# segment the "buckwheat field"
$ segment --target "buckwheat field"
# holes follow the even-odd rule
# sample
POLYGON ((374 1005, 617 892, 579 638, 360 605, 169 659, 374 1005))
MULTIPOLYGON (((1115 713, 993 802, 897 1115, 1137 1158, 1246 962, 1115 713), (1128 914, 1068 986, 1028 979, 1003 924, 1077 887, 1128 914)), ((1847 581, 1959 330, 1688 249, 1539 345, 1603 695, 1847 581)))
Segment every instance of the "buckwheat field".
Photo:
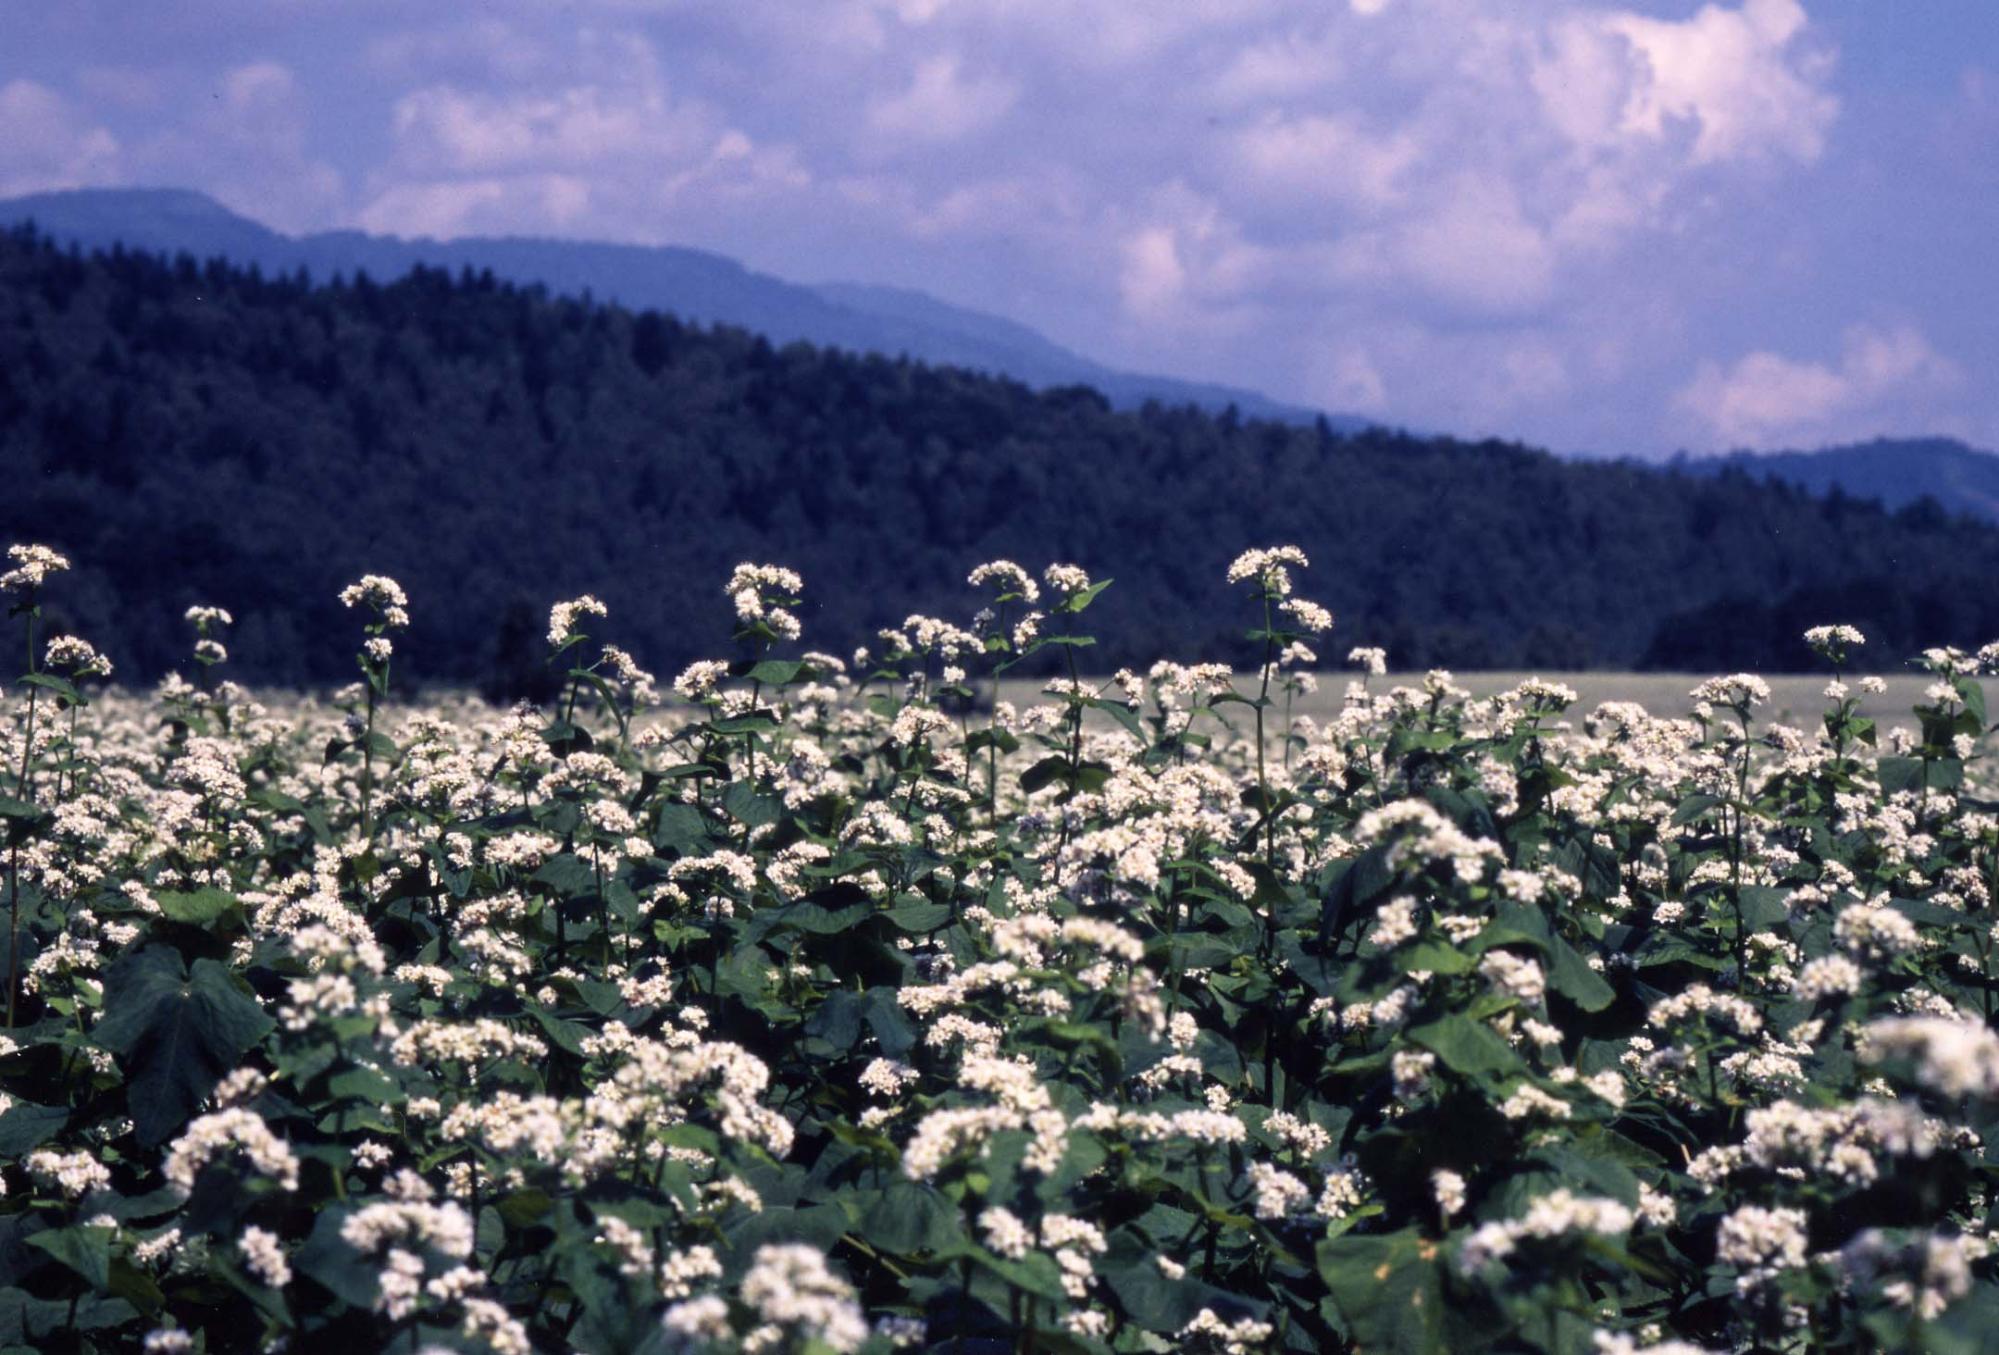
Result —
POLYGON ((1999 819, 1981 764, 1989 650, 1915 655, 1929 686, 1900 729, 1862 716, 1859 668, 1898 668, 1845 625, 1813 630, 1827 686, 1806 729, 1771 723, 1758 677, 1718 676, 1655 712, 1535 680, 1474 700, 1445 673, 1390 687, 1379 650, 1337 648, 1296 548, 1248 550, 1227 573, 1260 663, 1173 665, 1091 679, 1088 607, 1109 581, 995 561, 971 571, 958 620, 915 616, 856 655, 814 653, 799 621, 810 580, 765 564, 699 583, 735 621, 736 648, 656 685, 593 597, 554 606, 546 646, 564 692, 550 709, 404 698, 395 645, 428 601, 374 575, 345 590, 361 681, 328 700, 256 694, 227 681, 228 612, 188 612, 189 672, 144 695, 110 686, 117 639, 46 633, 68 561, 18 545, 2 578, 21 664, 1 743, 8 990, 0 1056, 0 1347, 17 1351, 879 1352, 884 1351, 1974 1351, 1996 1348, 1999 1306, 1988 1242, 1999 1104, 1993 898, 1999 819), (1337 657, 1354 668, 1343 697, 1289 713, 1337 657), (1031 703, 1008 701, 1022 673, 1050 673, 1031 703))

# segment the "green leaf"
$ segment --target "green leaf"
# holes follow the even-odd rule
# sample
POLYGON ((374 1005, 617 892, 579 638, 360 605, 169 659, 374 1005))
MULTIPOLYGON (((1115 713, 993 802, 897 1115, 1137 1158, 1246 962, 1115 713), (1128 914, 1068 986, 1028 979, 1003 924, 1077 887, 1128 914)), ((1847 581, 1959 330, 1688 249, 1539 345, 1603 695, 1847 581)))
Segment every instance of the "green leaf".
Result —
POLYGON ((1475 968, 1477 961, 1456 947, 1440 942, 1426 941, 1395 953, 1395 963, 1404 973, 1423 972, 1451 975, 1469 972, 1475 968))
POLYGON ((1923 759, 1914 757, 1881 757, 1875 767, 1884 792, 1890 794, 1898 792, 1919 792, 1927 782, 1929 789, 1954 789, 1963 783, 1963 764, 1955 758, 1935 759, 1926 764, 1923 759))
POLYGON ((110 1243, 114 1230, 109 1228, 72 1226, 38 1232, 26 1238, 27 1244, 41 1249, 79 1275, 97 1291, 104 1291, 109 1287, 110 1243))
POLYGON ((1560 937, 1552 937, 1548 951, 1550 962, 1548 977, 1550 985, 1559 993, 1586 1011, 1601 1011, 1615 1000, 1616 993, 1603 978, 1593 970, 1576 950, 1560 937))
POLYGON ((0 1114, 0 1159, 18 1159, 58 1133, 68 1118, 69 1112, 65 1107, 36 1105, 17 1101, 5 1114, 0 1114))
POLYGON ((596 886, 596 874, 589 862, 579 855, 565 852, 551 857, 530 877, 536 882, 548 885, 563 897, 572 897, 593 893, 596 886))
POLYGON ((190 974, 177 950, 153 944, 118 961, 105 976, 105 1013, 94 1031, 98 1043, 122 1056, 129 1076, 127 1095, 139 1142, 150 1147, 177 1133, 222 1077, 237 1066, 242 1056, 276 1027, 255 1000, 241 991, 227 969, 212 959, 197 959, 190 974))
POLYGON ((36 673, 23 676, 17 680, 22 685, 37 687, 50 691, 66 702, 73 705, 82 705, 87 703, 70 681, 50 673, 36 673))
POLYGON ((1071 770, 1071 765, 1067 757, 1052 755, 1040 760, 1021 774, 1019 785, 1023 793, 1031 795, 1054 783, 1060 778, 1067 776, 1071 770))
POLYGON ((1094 582, 1085 588, 1067 597, 1060 603, 1055 605, 1052 610, 1058 613, 1076 614, 1086 609, 1115 580, 1108 578, 1094 582))
POLYGON ((712 722, 707 728, 716 735, 728 736, 774 732, 779 727, 776 719, 768 713, 759 711, 748 715, 712 722))
POLYGON ((1441 1243, 1424 1238, 1416 1229, 1380 1236, 1345 1235, 1320 1242, 1317 1251, 1318 1269, 1335 1305, 1350 1328, 1356 1348, 1372 1352, 1396 1352, 1400 1355, 1444 1355, 1473 1347, 1460 1339, 1443 1286, 1441 1243))
POLYGON ((890 1182, 862 1218, 863 1234, 871 1245, 894 1253, 938 1252, 952 1247, 964 1241, 958 1213, 953 1204, 934 1188, 918 1182, 899 1180, 890 1182))
POLYGON ((704 854, 711 842, 706 821, 699 809, 693 805, 670 802, 660 805, 653 835, 654 846, 662 850, 672 850, 682 855, 704 854))
POLYGON ((1410 1030, 1407 1037, 1435 1053, 1446 1066, 1467 1077, 1486 1077, 1516 1073, 1524 1068, 1519 1056, 1488 1026, 1459 1014, 1451 1014, 1436 1021, 1410 1030))
POLYGON ((363 1309, 372 1308, 379 1294, 378 1267, 363 1257, 340 1236, 340 1229, 352 1211, 343 1206, 323 1211, 316 1220, 310 1236, 291 1258, 294 1269, 347 1303, 363 1309))
POLYGON ((232 895, 216 888, 205 888, 189 893, 166 891, 157 892, 155 896, 163 915, 172 921, 202 926, 207 926, 238 905, 238 900, 232 895))
POLYGON ((1694 821, 1712 810, 1729 803, 1724 797, 1707 794, 1693 794, 1682 800, 1670 819, 1670 826, 1678 827, 1694 821))
POLYGON ((736 781, 729 785, 723 795, 723 809, 737 822, 752 828, 776 822, 783 816, 783 802, 775 797, 758 794, 753 784, 747 781, 736 781))
POLYGON ((914 898, 907 902, 898 903, 884 914, 901 930, 914 933, 928 933, 944 925, 950 920, 952 910, 946 905, 914 898))
POLYGON ((767 660, 756 663, 743 676, 754 682, 759 682, 769 686, 782 687, 803 676, 812 677, 812 671, 806 663, 794 660, 767 660))

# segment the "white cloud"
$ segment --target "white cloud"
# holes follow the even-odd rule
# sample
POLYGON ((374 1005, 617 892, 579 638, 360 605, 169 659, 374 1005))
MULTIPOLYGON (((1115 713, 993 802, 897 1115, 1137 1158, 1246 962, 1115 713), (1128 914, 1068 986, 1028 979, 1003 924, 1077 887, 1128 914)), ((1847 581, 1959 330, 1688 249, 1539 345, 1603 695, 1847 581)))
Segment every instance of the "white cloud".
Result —
POLYGON ((1353 116, 1335 113, 1287 119, 1274 113, 1242 131, 1236 138, 1238 161, 1255 187, 1276 192, 1282 199, 1344 202, 1363 207, 1387 206, 1405 197, 1400 181, 1422 153, 1413 134, 1396 131, 1379 137, 1368 133, 1353 116))
POLYGON ((1566 25, 1556 50, 1559 85, 1550 101, 1559 125, 1578 140, 1598 140, 1612 135, 1663 138, 1682 126, 1693 131, 1692 161, 1699 164, 1782 156, 1805 162, 1818 159, 1840 104, 1820 86, 1828 72, 1824 53, 1798 41, 1805 33, 1805 10, 1798 0, 1744 0, 1739 11, 1708 3, 1686 20, 1660 20, 1617 10, 1574 19, 1566 25), (1628 44, 1629 56, 1603 51, 1603 42, 1576 35, 1579 28, 1628 44), (1616 98, 1606 71, 1627 75, 1622 98, 1616 98))
POLYGON ((1798 360, 1765 349, 1748 353, 1726 368, 1710 359, 1701 363, 1693 380, 1676 396, 1676 404, 1723 445, 1759 446, 1854 438, 1886 429, 1891 421, 1906 426, 1928 424, 1926 399, 1959 387, 1963 374, 1957 365, 1937 352, 1914 325, 1901 324, 1885 328, 1856 325, 1848 328, 1838 362, 1798 360))
POLYGON ((963 75, 960 59, 954 55, 938 55, 920 61, 909 84, 896 94, 872 103, 868 111, 868 126, 894 143, 936 144, 958 140, 996 124, 1018 99, 1018 87, 1001 78, 963 75))
POLYGON ((132 138, 126 159, 130 172, 142 181, 156 183, 191 182, 232 208, 283 231, 319 227, 344 208, 345 177, 311 147, 312 120, 308 92, 292 66, 263 58, 224 68, 199 86, 205 95, 194 102, 194 112, 181 122, 151 123, 147 131, 132 138))
POLYGON ((1467 172, 1453 177, 1431 201, 1425 215, 1411 216, 1382 231, 1357 233, 1339 244, 1334 258, 1338 278, 1352 286, 1390 293, 1413 288, 1434 300, 1484 314, 1510 313, 1534 309, 1547 301, 1555 282, 1558 257, 1546 233, 1529 219, 1511 184, 1495 176, 1467 172))
POLYGON ((116 137, 105 127, 89 125, 89 117, 49 86, 18 78, 0 86, 0 197, 115 182, 121 174, 121 147, 116 137))
POLYGON ((525 82, 473 88, 451 83, 427 84, 399 96, 392 109, 393 153, 372 176, 356 219, 364 228, 392 233, 449 236, 492 231, 547 231, 669 241, 693 202, 719 206, 745 198, 807 190, 812 178, 787 146, 762 144, 701 96, 670 90, 653 45, 640 35, 591 32, 568 54, 547 52, 525 82))

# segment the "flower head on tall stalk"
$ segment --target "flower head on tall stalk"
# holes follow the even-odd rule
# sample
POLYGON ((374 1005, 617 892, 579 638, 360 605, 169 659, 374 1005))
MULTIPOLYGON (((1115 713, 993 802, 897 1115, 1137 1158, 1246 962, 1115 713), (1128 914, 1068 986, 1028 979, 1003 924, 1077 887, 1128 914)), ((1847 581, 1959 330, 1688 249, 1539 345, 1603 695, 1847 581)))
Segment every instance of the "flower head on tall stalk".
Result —
MULTIPOLYGON (((735 607, 737 626, 734 639, 749 650, 742 672, 751 678, 750 708, 753 714, 761 700, 766 671, 760 667, 777 643, 797 641, 803 629, 795 613, 802 603, 803 581, 798 573, 786 567, 744 562, 735 567, 723 588, 735 607)), ((751 781, 757 779, 757 734, 754 727, 743 734, 751 781)))
MULTIPOLYGON (((70 569, 69 560, 49 547, 17 543, 7 550, 14 566, 0 575, 0 592, 12 598, 8 615, 23 618, 27 670, 20 680, 29 690, 20 764, 16 774, 13 799, 26 802, 32 800, 32 756, 39 694, 45 683, 39 669, 35 638, 36 622, 41 618, 40 590, 50 575, 70 569)), ((19 977, 18 963, 19 861, 23 836, 31 819, 12 816, 9 821, 8 889, 9 919, 7 1027, 14 1027, 19 977)))
POLYGON ((1258 695, 1250 704, 1254 709, 1259 811, 1263 817, 1266 866, 1274 865, 1274 821, 1278 813, 1268 790, 1265 742, 1265 711, 1271 705, 1270 690, 1282 656, 1290 646, 1332 628, 1333 615, 1320 605, 1294 596, 1291 568, 1308 568, 1308 560, 1300 547, 1288 545, 1246 550, 1233 561, 1227 573, 1227 582, 1252 584, 1251 599, 1261 607, 1262 625, 1248 634, 1250 641, 1262 643, 1258 695))
POLYGON ((1001 752, 1011 753, 1020 746, 1011 733, 999 727, 999 686, 1001 674, 1016 661, 1021 650, 1034 641, 1041 615, 1033 610, 1040 601, 1040 587, 1030 573, 1013 560, 1001 559, 983 563, 968 573, 967 582, 970 587, 991 590, 987 603, 973 617, 972 631, 988 661, 992 692, 992 709, 985 732, 966 736, 966 751, 968 762, 982 749, 987 753, 987 806, 989 815, 997 822, 997 761, 1001 752))
POLYGON ((1804 631, 1804 641, 1812 650, 1833 667, 1833 677, 1824 692, 1831 705, 1825 717, 1826 728, 1834 743, 1836 755, 1843 756, 1848 742, 1853 739, 1873 740, 1873 724, 1858 718, 1859 700, 1851 696, 1843 677, 1852 650, 1865 644, 1864 634, 1851 625, 1821 625, 1804 631))
POLYGON ((407 598, 399 584, 386 576, 368 575, 341 590, 338 600, 349 609, 365 608, 371 615, 357 659, 365 681, 366 714, 362 736, 363 772, 361 799, 361 829, 364 841, 372 840, 372 761, 375 743, 375 718, 378 705, 387 695, 394 646, 389 634, 408 627, 407 598))
POLYGON ((87 681, 108 679, 113 671, 112 662, 87 641, 70 634, 50 639, 44 653, 44 682, 48 684, 56 701, 58 711, 68 711, 69 721, 63 763, 57 767, 56 798, 61 801, 66 789, 74 790, 78 756, 76 739, 78 712, 89 702, 82 689, 87 681))

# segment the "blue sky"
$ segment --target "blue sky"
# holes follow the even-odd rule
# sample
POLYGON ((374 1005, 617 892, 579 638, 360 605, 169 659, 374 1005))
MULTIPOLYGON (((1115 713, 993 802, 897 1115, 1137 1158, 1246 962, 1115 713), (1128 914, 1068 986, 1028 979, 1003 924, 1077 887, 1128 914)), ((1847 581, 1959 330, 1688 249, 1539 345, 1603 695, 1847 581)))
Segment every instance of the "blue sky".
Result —
POLYGON ((95 184, 188 185, 287 231, 349 226, 408 235, 524 233, 707 246, 792 279, 892 282, 1025 321, 1092 357, 1429 428, 1612 453, 1812 445, 1884 434, 1944 433, 1999 448, 1999 10, 1987 0, 1721 0, 1708 4, 1501 0, 496 0, 472 6, 377 0, 66 0, 0 10, 0 195, 95 184))

